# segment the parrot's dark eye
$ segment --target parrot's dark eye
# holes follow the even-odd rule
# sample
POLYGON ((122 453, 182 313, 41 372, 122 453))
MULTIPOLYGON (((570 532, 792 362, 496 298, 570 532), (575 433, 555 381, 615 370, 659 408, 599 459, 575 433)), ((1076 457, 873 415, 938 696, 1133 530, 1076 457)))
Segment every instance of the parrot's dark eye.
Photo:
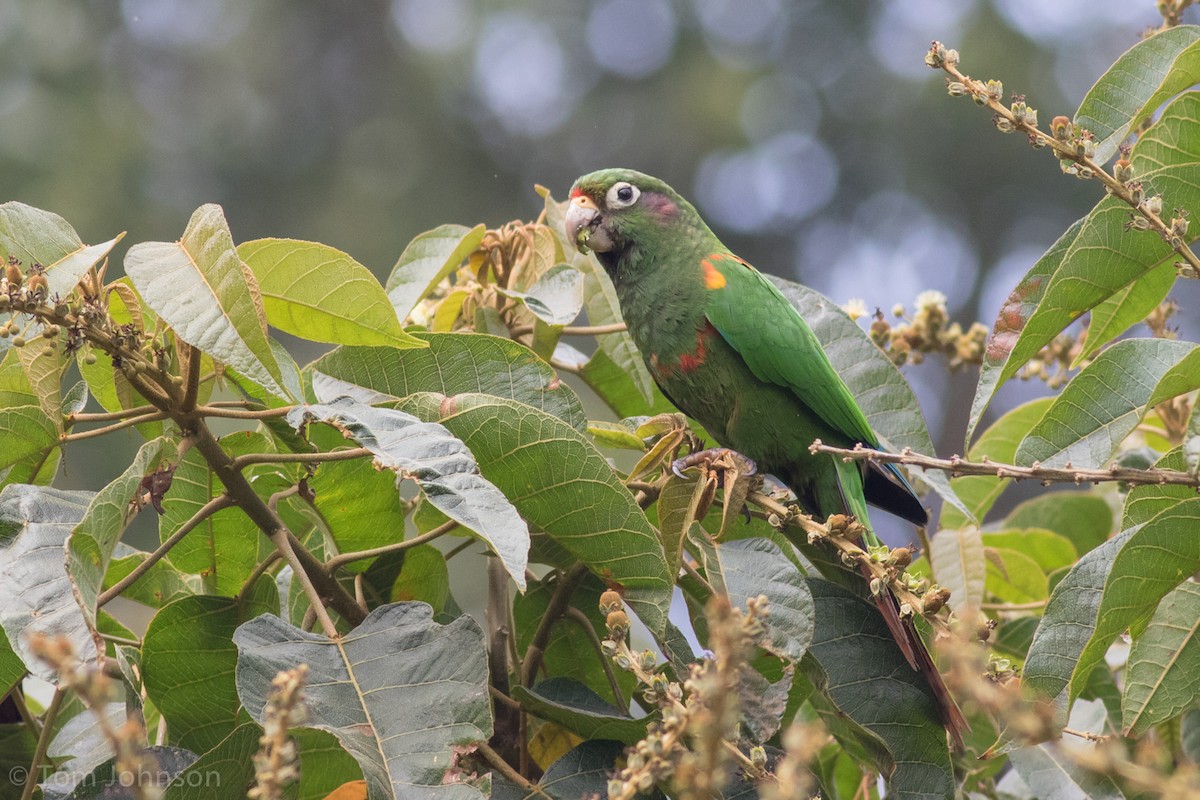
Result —
POLYGON ((611 208, 620 208, 627 207, 635 203, 640 196, 640 192, 637 187, 627 182, 620 182, 613 185, 608 191, 606 197, 607 205, 611 208))

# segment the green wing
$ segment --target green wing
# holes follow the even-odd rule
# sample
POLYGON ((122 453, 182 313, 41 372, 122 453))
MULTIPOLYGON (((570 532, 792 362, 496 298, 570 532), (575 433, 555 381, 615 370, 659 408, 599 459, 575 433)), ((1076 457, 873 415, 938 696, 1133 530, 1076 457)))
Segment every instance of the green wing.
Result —
POLYGON ((855 398, 833 367, 815 335, 796 310, 771 282, 751 266, 733 257, 710 256, 706 261, 725 278, 724 285, 707 291, 706 316, 725 341, 740 354, 751 371, 759 379, 788 389, 827 424, 853 441, 876 448, 878 440, 855 398))

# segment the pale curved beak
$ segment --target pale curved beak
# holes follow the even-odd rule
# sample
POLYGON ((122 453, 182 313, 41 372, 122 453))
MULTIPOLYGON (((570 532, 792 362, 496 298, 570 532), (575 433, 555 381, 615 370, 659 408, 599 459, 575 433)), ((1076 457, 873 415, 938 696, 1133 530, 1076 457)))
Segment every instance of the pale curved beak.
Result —
POLYGON ((585 253, 589 250, 597 252, 606 252, 612 248, 612 244, 606 231, 601 225, 603 218, 598 207, 592 199, 585 195, 579 195, 571 199, 565 213, 565 226, 568 237, 581 252, 585 253))

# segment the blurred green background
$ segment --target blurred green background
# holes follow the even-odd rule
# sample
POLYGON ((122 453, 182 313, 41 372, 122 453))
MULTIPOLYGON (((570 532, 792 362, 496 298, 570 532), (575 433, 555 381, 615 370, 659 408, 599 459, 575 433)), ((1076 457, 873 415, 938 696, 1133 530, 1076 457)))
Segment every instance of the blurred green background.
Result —
MULTIPOLYGON (((1100 197, 1098 184, 1064 178, 1050 158, 992 130, 986 112, 945 94, 943 76, 924 67, 922 55, 934 37, 960 49, 964 71, 1026 94, 1045 125, 1053 115, 1072 112, 1094 79, 1158 17, 1153 0, 796 0, 419 0, 315 2, 272 0, 0 0, 0 199, 16 199, 63 214, 89 243, 129 230, 127 242, 177 239, 193 209, 205 201, 223 204, 237 241, 272 235, 316 240, 341 248, 384 277, 411 236, 444 222, 497 224, 538 214, 537 182, 563 196, 576 175, 603 166, 630 166, 661 176, 693 200, 728 244, 762 269, 805 282, 842 303, 855 296, 886 310, 930 287, 946 293, 955 319, 991 323, 1006 292, 1046 247, 1100 197)), ((959 451, 975 371, 948 378, 940 364, 907 367, 941 450, 959 451)), ((997 410, 1045 387, 1023 384, 1005 391, 997 410)))

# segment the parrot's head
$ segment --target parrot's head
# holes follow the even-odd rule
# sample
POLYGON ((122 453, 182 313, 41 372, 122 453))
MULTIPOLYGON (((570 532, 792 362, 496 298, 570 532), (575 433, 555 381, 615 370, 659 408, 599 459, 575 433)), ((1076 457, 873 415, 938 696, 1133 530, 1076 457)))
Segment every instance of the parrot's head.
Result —
POLYGON ((654 177, 629 169, 604 169, 580 177, 572 187, 565 216, 566 231, 569 238, 581 252, 594 251, 609 273, 615 273, 618 264, 630 262, 630 257, 662 240, 665 236, 696 227, 707 230, 695 209, 666 183, 654 177))

